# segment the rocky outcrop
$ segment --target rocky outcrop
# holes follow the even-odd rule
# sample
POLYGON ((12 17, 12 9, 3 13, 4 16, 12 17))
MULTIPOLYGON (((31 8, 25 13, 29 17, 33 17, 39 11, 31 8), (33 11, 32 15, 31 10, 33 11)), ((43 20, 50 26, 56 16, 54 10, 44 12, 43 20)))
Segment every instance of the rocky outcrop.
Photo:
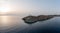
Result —
POLYGON ((31 24, 37 22, 37 20, 38 20, 36 16, 28 16, 23 18, 21 19, 23 19, 25 23, 31 24))
POLYGON ((31 24, 36 22, 39 21, 44 21, 52 18, 56 16, 60 16, 60 15, 40 15, 38 16, 28 16, 21 19, 23 19, 25 23, 31 24))

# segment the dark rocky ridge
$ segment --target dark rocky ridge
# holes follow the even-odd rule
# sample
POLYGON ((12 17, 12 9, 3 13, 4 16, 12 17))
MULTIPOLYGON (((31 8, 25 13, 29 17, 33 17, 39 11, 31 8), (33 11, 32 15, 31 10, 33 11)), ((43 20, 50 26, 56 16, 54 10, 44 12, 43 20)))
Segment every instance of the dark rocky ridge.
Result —
POLYGON ((50 19, 54 17, 56 17, 60 16, 60 15, 41 15, 37 16, 27 16, 23 18, 21 19, 23 19, 25 23, 32 24, 38 21, 44 21, 50 19))

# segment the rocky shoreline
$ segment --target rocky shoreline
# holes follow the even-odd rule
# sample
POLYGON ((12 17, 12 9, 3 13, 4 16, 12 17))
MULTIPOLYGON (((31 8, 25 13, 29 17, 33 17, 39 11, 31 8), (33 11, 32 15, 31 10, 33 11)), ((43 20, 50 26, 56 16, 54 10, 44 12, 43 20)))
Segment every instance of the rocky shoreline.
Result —
POLYGON ((23 18, 21 19, 23 19, 25 23, 31 24, 36 22, 39 21, 44 21, 52 18, 58 16, 60 16, 60 15, 41 15, 37 16, 27 16, 23 18))

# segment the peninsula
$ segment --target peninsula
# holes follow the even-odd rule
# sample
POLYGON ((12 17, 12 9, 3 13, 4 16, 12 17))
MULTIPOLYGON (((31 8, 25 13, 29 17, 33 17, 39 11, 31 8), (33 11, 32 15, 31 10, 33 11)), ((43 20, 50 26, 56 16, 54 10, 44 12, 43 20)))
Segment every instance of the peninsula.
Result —
POLYGON ((25 23, 32 24, 38 21, 43 21, 48 20, 54 17, 59 17, 60 15, 45 15, 33 16, 29 15, 31 16, 27 16, 23 18, 21 19, 23 19, 25 23))

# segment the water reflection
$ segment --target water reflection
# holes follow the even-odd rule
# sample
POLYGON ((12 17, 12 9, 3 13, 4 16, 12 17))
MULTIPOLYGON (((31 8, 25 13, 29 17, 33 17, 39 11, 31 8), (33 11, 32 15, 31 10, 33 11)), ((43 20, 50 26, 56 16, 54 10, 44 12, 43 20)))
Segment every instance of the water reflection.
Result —
POLYGON ((1 16, 1 19, 2 23, 1 21, 2 25, 10 24, 6 21, 8 21, 8 17, 6 16, 1 16))
POLYGON ((18 18, 14 16, 0 16, 0 28, 3 30, 8 29, 16 25, 17 25, 17 23, 18 19, 17 21, 18 18))
MULTIPOLYGON (((18 33, 18 32, 21 33, 21 32, 26 33, 27 32, 27 33, 30 32, 31 33, 32 32, 33 33, 33 32, 39 32, 42 31, 44 29, 46 30, 45 28, 51 29, 52 30, 54 28, 60 29, 60 17, 57 18, 54 18, 46 21, 41 22, 41 21, 33 24, 35 24, 29 25, 29 24, 24 23, 24 21, 22 20, 22 17, 19 16, 0 16, 0 31, 1 33, 5 33, 8 32, 8 33, 18 33), (52 29, 51 28, 52 28, 52 29)), ((59 31, 60 31, 60 30, 59 31)))

